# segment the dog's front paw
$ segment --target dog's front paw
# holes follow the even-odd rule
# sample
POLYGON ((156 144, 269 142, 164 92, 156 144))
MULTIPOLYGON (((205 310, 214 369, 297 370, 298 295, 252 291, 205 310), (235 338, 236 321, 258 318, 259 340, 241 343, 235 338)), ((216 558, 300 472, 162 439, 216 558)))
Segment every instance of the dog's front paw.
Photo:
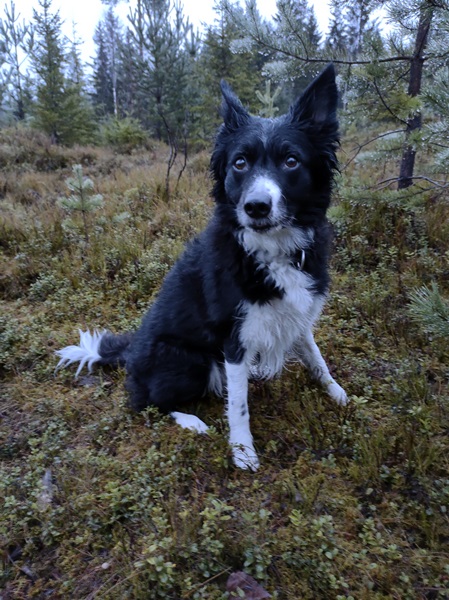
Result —
POLYGON ((256 471, 260 464, 255 450, 252 444, 244 446, 243 444, 233 444, 232 446, 233 460, 234 464, 239 468, 246 470, 256 471))
POLYGON ((328 385, 327 388, 328 393, 333 400, 340 406, 345 406, 349 403, 349 398, 343 388, 337 383, 334 381, 328 385))

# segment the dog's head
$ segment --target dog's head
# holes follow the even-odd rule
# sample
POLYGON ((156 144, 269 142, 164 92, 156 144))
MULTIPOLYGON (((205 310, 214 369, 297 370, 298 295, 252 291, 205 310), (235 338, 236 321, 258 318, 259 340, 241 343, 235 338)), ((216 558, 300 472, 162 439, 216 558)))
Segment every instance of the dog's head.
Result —
POLYGON ((211 161, 211 168, 215 182, 214 191, 215 201, 232 215, 238 227, 262 233, 296 225, 310 225, 323 218, 329 203, 333 173, 337 166, 336 151, 338 144, 338 125, 336 114, 338 97, 334 67, 330 64, 306 89, 285 115, 272 119, 251 116, 226 83, 222 82, 223 103, 222 108, 223 123, 218 133, 211 161))

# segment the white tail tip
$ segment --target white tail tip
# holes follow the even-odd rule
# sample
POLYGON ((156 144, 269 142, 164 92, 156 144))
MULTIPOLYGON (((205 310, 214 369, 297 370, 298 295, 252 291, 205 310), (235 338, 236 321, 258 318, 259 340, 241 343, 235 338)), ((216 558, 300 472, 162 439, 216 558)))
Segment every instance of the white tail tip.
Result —
POLYGON ((99 349, 102 337, 105 335, 106 331, 99 332, 95 329, 91 334, 89 330, 85 332, 79 330, 80 336, 80 340, 79 345, 74 345, 68 346, 54 353, 61 358, 56 367, 56 371, 78 361, 80 363, 76 372, 75 377, 77 377, 86 364, 90 372, 94 363, 100 361, 101 357, 99 353, 99 349))

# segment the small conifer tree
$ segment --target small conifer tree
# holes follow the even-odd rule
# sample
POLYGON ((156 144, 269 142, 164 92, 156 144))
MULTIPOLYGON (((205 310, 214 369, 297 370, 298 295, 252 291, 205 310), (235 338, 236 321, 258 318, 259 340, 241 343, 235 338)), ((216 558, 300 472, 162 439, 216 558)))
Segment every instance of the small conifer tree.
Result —
POLYGON ((88 215, 96 210, 103 205, 103 196, 100 194, 94 194, 94 183, 90 178, 84 177, 81 165, 77 164, 72 167, 73 177, 66 179, 66 184, 72 193, 67 197, 61 197, 58 202, 59 205, 70 213, 81 213, 83 222, 84 238, 86 245, 90 244, 90 239, 88 215))
POLYGON ((280 93, 281 89, 280 87, 276 88, 272 95, 271 90, 271 81, 267 79, 265 86, 265 93, 263 94, 257 90, 256 94, 263 106, 260 111, 260 115, 267 118, 274 118, 279 110, 280 109, 274 105, 280 93))

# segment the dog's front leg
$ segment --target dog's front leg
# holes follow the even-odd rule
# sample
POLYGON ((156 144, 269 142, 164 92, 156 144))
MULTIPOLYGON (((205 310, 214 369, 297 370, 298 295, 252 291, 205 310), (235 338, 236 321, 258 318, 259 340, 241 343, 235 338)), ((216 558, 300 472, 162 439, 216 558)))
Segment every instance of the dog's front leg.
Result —
POLYGON ((330 397, 343 407, 348 404, 348 398, 346 393, 340 385, 333 379, 317 345, 314 339, 312 331, 308 331, 296 347, 296 352, 299 358, 311 373, 313 377, 319 381, 326 389, 330 397))
POLYGON ((234 463, 238 467, 244 469, 249 469, 254 471, 258 468, 259 464, 258 458, 255 450, 249 424, 248 395, 248 368, 244 360, 237 363, 225 361, 225 367, 227 386, 227 414, 229 426, 229 440, 232 450, 234 463))

